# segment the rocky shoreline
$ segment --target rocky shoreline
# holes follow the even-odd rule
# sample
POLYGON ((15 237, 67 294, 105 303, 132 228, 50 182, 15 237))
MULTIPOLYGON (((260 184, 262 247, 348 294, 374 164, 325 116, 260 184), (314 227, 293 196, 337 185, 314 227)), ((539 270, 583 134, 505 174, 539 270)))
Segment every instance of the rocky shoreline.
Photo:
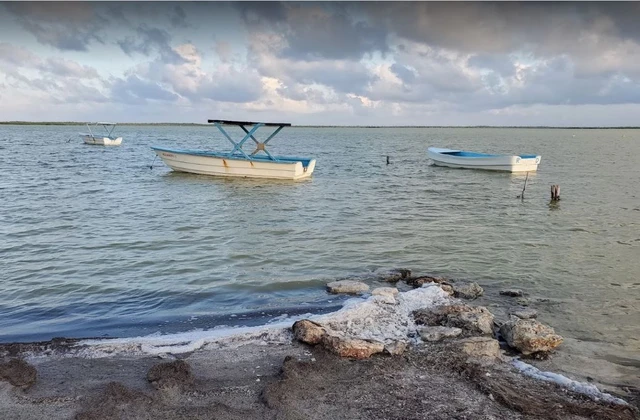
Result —
MULTIPOLYGON (((129 341, 125 347, 117 340, 60 340, 44 343, 0 345, 0 410, 6 418, 97 419, 205 419, 335 419, 396 418, 579 419, 583 418, 640 419, 638 408, 613 395, 600 392, 595 386, 574 381, 560 375, 541 371, 522 360, 550 357, 563 340, 551 327, 536 321, 537 313, 524 305, 514 305, 505 321, 498 321, 488 308, 472 304, 484 291, 477 283, 461 283, 430 276, 412 276, 411 270, 396 270, 384 278, 391 285, 407 287, 382 287, 371 290, 366 283, 349 280, 328 283, 327 292, 361 295, 337 312, 300 319, 281 327, 271 326, 242 335, 169 343, 161 340, 129 341)), ((522 300, 521 290, 505 290, 500 294, 522 300)))

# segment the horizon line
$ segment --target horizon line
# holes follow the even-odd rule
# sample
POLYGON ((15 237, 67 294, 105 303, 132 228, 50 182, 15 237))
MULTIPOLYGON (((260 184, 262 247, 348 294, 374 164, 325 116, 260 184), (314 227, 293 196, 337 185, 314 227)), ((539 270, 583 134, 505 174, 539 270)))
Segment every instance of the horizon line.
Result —
MULTIPOLYGON (((313 128, 503 128, 544 129, 640 129, 640 126, 564 126, 542 125, 438 125, 342 125, 330 124, 326 125, 316 124, 301 124, 299 125, 292 125, 292 127, 313 128)), ((84 125, 88 122, 72 121, 23 121, 16 120, 12 121, 0 121, 0 125, 58 125, 62 126, 73 125, 84 125)), ((211 124, 205 123, 185 123, 163 122, 126 122, 124 123, 114 123, 118 125, 129 126, 211 126, 211 124)))

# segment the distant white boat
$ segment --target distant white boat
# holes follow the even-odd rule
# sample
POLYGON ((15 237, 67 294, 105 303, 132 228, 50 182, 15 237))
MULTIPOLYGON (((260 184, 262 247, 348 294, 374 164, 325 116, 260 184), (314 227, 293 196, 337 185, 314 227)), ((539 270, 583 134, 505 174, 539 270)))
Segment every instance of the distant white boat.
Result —
POLYGON ((265 145, 285 127, 292 125, 288 123, 272 123, 237 121, 221 120, 209 120, 208 122, 214 124, 233 145, 233 149, 229 152, 224 152, 201 150, 178 149, 152 146, 152 148, 165 164, 175 171, 207 175, 231 177, 264 178, 298 180, 310 177, 314 171, 316 160, 311 158, 271 155, 266 149, 265 145), (224 129, 223 125, 240 126, 246 135, 239 141, 234 141, 224 129), (262 127, 278 127, 267 139, 262 142, 258 141, 254 136, 257 130, 262 127), (250 154, 245 153, 242 148, 245 142, 250 139, 256 144, 256 149, 250 154), (255 155, 261 151, 266 155, 255 155))
POLYGON ((541 160, 541 156, 537 155, 503 155, 487 154, 467 151, 430 147, 428 149, 428 157, 432 160, 435 165, 457 168, 463 168, 515 172, 523 172, 536 171, 541 160))
POLYGON ((89 133, 80 133, 81 138, 83 139, 84 143, 93 145, 116 146, 122 144, 122 137, 116 137, 112 135, 117 123, 101 122, 93 123, 93 131, 89 123, 86 124, 89 133), (103 127, 106 134, 100 134, 96 131, 100 130, 99 126, 103 127))

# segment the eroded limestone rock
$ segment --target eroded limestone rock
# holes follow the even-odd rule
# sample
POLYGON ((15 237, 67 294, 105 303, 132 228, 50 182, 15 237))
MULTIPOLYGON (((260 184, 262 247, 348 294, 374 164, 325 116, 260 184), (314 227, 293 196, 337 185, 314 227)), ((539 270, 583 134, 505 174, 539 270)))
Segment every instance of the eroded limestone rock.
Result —
POLYGON ((333 333, 328 333, 322 337, 322 344, 325 349, 341 357, 345 357, 357 359, 365 359, 374 354, 383 352, 385 344, 377 341, 344 337, 333 333))
POLYGON ((342 280, 338 281, 331 282, 327 284, 327 289, 329 293, 340 294, 357 294, 365 292, 369 290, 369 286, 363 282, 351 280, 342 280))
POLYGON ((468 337, 470 338, 463 339, 456 343, 460 350, 468 356, 480 358, 498 358, 500 355, 499 341, 489 337, 468 337))
POLYGON ((456 297, 464 299, 475 299, 480 296, 482 296, 484 291, 482 287, 477 283, 473 282, 463 285, 453 285, 454 295, 456 297))
POLYGON ((563 338, 555 333, 554 329, 539 322, 533 319, 522 319, 512 315, 509 320, 502 325, 500 329, 500 333, 510 347, 515 348, 525 355, 541 352, 550 352, 562 343, 563 338))
POLYGON ((323 337, 326 333, 326 329, 321 325, 312 321, 308 320, 299 320, 294 323, 292 327, 293 334, 295 339, 301 342, 308 344, 315 345, 320 343, 323 337))

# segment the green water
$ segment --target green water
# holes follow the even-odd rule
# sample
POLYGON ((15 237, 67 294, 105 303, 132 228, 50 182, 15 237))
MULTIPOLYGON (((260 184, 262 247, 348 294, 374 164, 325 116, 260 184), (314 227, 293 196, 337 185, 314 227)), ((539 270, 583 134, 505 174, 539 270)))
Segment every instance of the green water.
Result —
POLYGON ((0 283, 0 341, 48 339, 57 336, 123 336, 204 328, 230 322, 230 313, 247 322, 268 316, 340 305, 324 293, 325 281, 356 276, 372 283, 379 272, 395 267, 409 267, 415 271, 477 281, 487 289, 486 304, 502 302, 497 292, 504 287, 519 287, 529 294, 542 319, 567 338, 566 348, 608 363, 602 380, 631 382, 640 372, 640 130, 345 128, 290 128, 273 141, 272 152, 317 158, 314 178, 298 183, 215 178, 174 173, 153 157, 149 145, 220 148, 231 146, 211 127, 124 126, 117 131, 125 138, 121 147, 107 148, 82 145, 77 133, 83 127, 55 126, 0 126, 0 283), (526 176, 433 167, 426 157, 426 148, 431 145, 494 153, 535 153, 543 156, 539 172, 529 175, 524 201, 518 198, 526 176), (561 202, 549 205, 550 184, 561 185, 561 202))

